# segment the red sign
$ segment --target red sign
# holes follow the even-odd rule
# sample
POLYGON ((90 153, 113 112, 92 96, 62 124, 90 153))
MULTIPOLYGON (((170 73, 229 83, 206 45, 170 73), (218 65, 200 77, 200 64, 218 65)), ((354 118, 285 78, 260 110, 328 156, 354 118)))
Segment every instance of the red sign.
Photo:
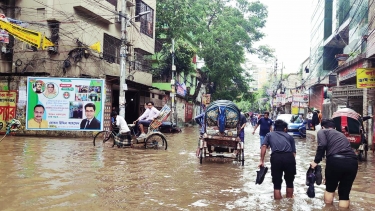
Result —
POLYGON ((185 103, 185 122, 188 122, 192 120, 193 116, 193 104, 189 103, 185 103))

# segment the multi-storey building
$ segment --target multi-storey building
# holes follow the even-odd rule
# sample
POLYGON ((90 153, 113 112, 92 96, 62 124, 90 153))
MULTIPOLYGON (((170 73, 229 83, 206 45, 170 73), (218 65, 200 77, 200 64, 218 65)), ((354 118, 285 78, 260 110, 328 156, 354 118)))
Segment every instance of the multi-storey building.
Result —
POLYGON ((255 92, 261 89, 265 84, 270 82, 269 79, 269 75, 272 73, 273 69, 272 65, 268 63, 264 62, 250 62, 250 61, 246 63, 245 62, 244 67, 251 76, 253 80, 249 82, 249 85, 251 90, 249 91, 255 92))
POLYGON ((368 31, 368 15, 369 1, 323 0, 325 1, 313 1, 313 6, 314 10, 312 16, 311 29, 310 56, 309 75, 307 76, 305 84, 310 90, 310 106, 323 111, 323 116, 329 117, 337 109, 343 107, 351 107, 362 115, 365 107, 363 99, 367 97, 367 91, 356 88, 356 69, 370 67, 371 63, 366 57, 366 42, 368 31), (330 100, 324 101, 328 96, 332 96, 330 100), (332 90, 332 95, 325 93, 332 90))
MULTIPOLYGON (((8 44, 1 44, 3 51, 0 62, 1 85, 15 91, 21 86, 25 86, 26 76, 66 77, 83 78, 101 78, 106 80, 106 89, 105 114, 108 118, 104 120, 107 127, 110 123, 109 116, 112 106, 118 107, 120 90, 119 86, 120 74, 121 21, 121 0, 66 0, 62 1, 50 0, 21 1, 9 0, 1 5, 0 10, 6 17, 27 23, 27 28, 42 33, 54 43, 54 47, 39 49, 22 41, 11 39, 8 44), (89 47, 96 43, 96 49, 100 46, 101 51, 94 51, 89 47)), ((126 121, 131 122, 139 116, 145 102, 153 100, 158 108, 162 106, 163 93, 156 89, 152 89, 152 76, 149 72, 151 69, 149 57, 154 53, 155 37, 154 28, 155 24, 156 0, 123 0, 126 4, 126 19, 129 20, 126 30, 126 82, 128 86, 126 93, 126 121)), ((18 108, 17 114, 25 118, 25 108, 18 108)))

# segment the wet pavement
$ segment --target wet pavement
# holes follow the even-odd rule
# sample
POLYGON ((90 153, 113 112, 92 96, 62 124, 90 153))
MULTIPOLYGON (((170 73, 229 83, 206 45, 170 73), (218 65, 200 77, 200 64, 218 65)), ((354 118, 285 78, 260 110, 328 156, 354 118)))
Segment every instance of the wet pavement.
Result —
MULTIPOLYGON (((339 210, 337 204, 337 197, 333 206, 326 206, 323 201, 324 185, 315 186, 316 197, 312 200, 306 196, 305 174, 309 164, 315 155, 316 143, 302 139, 296 139, 297 155, 297 173, 295 181, 295 198, 273 201, 273 186, 268 172, 262 185, 255 185, 256 172, 259 161, 259 135, 251 135, 252 129, 249 125, 246 129, 245 144, 245 165, 241 166, 233 162, 214 162, 204 161, 201 166, 195 155, 197 144, 198 127, 191 127, 183 128, 183 133, 173 134, 166 134, 168 141, 168 151, 124 148, 93 147, 91 139, 81 139, 26 137, 6 137, 0 144, 0 210, 306 210, 339 210)), ((367 162, 360 162, 358 174, 351 193, 351 210, 372 210, 375 204, 374 157, 370 152, 367 162)), ((269 168, 269 153, 266 154, 266 164, 269 168)), ((285 183, 283 183, 283 191, 285 197, 285 183)))

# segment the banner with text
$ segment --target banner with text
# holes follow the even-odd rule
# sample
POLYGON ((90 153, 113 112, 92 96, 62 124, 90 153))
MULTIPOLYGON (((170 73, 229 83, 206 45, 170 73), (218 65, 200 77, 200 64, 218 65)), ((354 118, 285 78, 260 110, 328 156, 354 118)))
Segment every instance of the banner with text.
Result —
POLYGON ((355 71, 357 71, 357 88, 375 88, 375 68, 359 68, 355 71))
POLYGON ((293 94, 293 102, 308 102, 309 98, 307 94, 293 94))
POLYGON ((16 108, 16 102, 17 92, 15 91, 0 91, 0 128, 2 132, 5 132, 6 130, 6 123, 10 120, 14 118, 15 118, 16 108))
POLYGON ((40 32, 35 31, 27 29, 11 23, 9 23, 5 21, 0 19, 0 28, 5 30, 15 37, 20 40, 28 43, 38 48, 40 48, 42 35, 41 34, 40 32))
POLYGON ((105 93, 104 87, 105 83, 103 79, 68 78, 56 78, 34 77, 28 77, 27 86, 27 97, 26 130, 68 130, 99 131, 103 129, 105 93))

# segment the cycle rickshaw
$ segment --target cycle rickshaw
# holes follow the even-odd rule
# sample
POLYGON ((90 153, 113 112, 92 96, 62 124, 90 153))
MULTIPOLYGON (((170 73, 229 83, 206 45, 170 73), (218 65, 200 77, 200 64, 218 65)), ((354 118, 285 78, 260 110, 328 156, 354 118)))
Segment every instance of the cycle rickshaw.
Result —
POLYGON ((210 157, 227 158, 232 159, 244 165, 244 146, 239 137, 240 129, 240 111, 236 105, 232 102, 228 100, 219 100, 211 103, 207 108, 205 114, 205 132, 199 142, 199 152, 200 163, 202 164, 204 157, 210 157))
POLYGON ((160 115, 152 121, 149 126, 146 135, 146 137, 141 139, 142 140, 137 139, 134 130, 135 124, 128 124, 130 131, 128 134, 123 134, 118 135, 118 133, 114 127, 112 130, 102 131, 96 134, 93 141, 93 145, 95 146, 103 144, 112 139, 113 147, 116 145, 120 148, 121 147, 131 147, 135 144, 144 143, 144 148, 148 149, 152 148, 153 149, 162 149, 166 150, 168 146, 166 136, 158 130, 164 120, 167 119, 171 110, 166 103, 160 111, 160 115))

